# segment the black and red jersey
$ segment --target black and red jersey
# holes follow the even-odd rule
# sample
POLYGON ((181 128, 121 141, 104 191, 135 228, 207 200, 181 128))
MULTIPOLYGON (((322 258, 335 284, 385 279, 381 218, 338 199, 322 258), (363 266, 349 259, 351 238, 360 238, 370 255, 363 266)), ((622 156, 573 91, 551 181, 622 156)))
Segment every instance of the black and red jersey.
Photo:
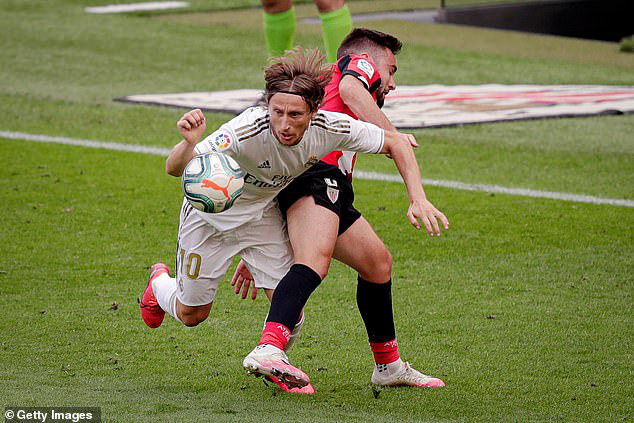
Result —
MULTIPOLYGON (((338 60, 335 65, 335 70, 332 79, 326 88, 324 100, 321 110, 332 111, 346 114, 358 120, 358 118, 345 104, 341 98, 339 91, 339 85, 342 78, 346 75, 351 75, 361 81, 372 96, 376 102, 376 93, 381 84, 381 80, 379 72, 375 65, 369 60, 363 57, 355 55, 346 55, 338 60)), ((336 166, 346 175, 351 179, 356 157, 356 153, 352 152, 333 151, 320 160, 336 166)))

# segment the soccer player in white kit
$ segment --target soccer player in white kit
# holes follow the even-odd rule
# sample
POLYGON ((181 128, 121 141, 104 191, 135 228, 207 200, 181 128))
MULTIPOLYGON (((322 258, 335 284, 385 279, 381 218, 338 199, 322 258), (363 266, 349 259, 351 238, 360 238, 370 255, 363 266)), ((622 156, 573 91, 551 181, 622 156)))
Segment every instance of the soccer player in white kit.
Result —
MULTIPOLYGON (((295 178, 332 150, 340 150, 391 155, 403 178, 411 201, 408 215, 413 224, 425 214, 417 206, 416 197, 422 193, 421 176, 410 142, 412 135, 395 132, 386 132, 374 125, 356 120, 344 114, 317 110, 333 70, 323 64, 323 57, 316 51, 307 53, 297 50, 265 69, 267 107, 251 107, 200 142, 206 128, 204 115, 198 108, 184 114, 177 124, 183 139, 172 150, 166 162, 166 170, 170 175, 180 176, 187 163, 198 154, 214 151, 229 155, 238 162, 245 174, 245 183, 242 195, 229 210, 216 214, 206 214, 194 209, 184 199, 180 220, 175 278, 170 278, 168 267, 161 263, 152 266, 149 281, 140 303, 143 320, 150 327, 159 327, 166 312, 187 326, 195 326, 207 318, 221 280, 236 255, 242 257, 256 282, 256 287, 264 289, 270 299, 278 282, 290 269, 293 259, 285 224, 274 197, 295 178)), ((289 364, 285 353, 281 350, 275 352, 268 376, 276 377, 290 388, 306 386, 309 380, 305 373, 289 364)))

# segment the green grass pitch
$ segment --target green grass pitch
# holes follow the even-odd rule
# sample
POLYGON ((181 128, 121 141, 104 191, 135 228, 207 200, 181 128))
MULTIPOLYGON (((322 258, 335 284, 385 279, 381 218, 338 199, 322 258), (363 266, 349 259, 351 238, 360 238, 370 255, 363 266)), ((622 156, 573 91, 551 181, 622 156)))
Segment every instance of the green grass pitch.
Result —
MULTIPOLYGON (((385 389, 375 398, 370 386, 372 359, 355 301, 355 273, 337 263, 307 305, 307 322, 290 358, 311 376, 318 395, 293 397, 244 374, 240 362, 256 342, 268 306, 265 299, 239 301, 225 282, 208 320, 193 330, 167 319, 159 330, 148 330, 141 321, 135 297, 144 289, 149 266, 160 259, 173 266, 181 195, 179 181, 164 174, 164 159, 156 156, 0 139, 2 203, 0 241, 0 406, 99 406, 107 422, 152 421, 196 422, 207 421, 436 421, 459 422, 502 421, 631 421, 634 417, 634 209, 428 187, 428 197, 451 219, 451 229, 436 240, 412 229, 405 218, 407 199, 401 184, 356 180, 357 204, 394 255, 394 299, 397 330, 403 358, 422 370, 444 379, 448 386, 439 390, 385 389)), ((190 12, 100 16, 84 14, 83 7, 111 3, 105 0, 2 0, 0 4, 0 130, 167 147, 179 141, 175 123, 182 111, 114 103, 113 98, 136 93, 171 92, 260 87, 266 56, 257 1, 194 0, 190 12)), ((424 177, 634 200, 634 115, 481 125, 415 132, 421 145, 417 152, 424 177)), ((539 83, 634 85, 634 56, 619 52, 618 44, 457 27, 386 21, 367 23, 405 39, 396 82, 403 84, 539 83)), ((350 1, 352 12, 437 5, 436 1, 350 1)), ((319 26, 298 25, 297 42, 309 47, 321 46, 319 26)), ((396 173, 386 158, 365 156, 358 161, 362 170, 396 173)), ((210 129, 218 127, 229 115, 208 115, 210 129)), ((316 15, 311 3, 298 6, 299 16, 316 15)))

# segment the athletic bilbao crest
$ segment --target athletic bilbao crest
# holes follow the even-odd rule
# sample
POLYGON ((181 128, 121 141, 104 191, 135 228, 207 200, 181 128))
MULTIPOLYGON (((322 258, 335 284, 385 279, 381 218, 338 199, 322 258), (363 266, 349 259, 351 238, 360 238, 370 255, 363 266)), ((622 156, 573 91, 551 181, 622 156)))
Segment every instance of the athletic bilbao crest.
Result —
POLYGON ((336 180, 333 180, 329 178, 324 178, 325 183, 326 181, 327 187, 327 193, 328 197, 333 204, 337 201, 339 193, 337 182, 336 180))
POLYGON ((327 193, 328 197, 333 204, 337 201, 339 193, 339 190, 335 188, 329 186, 328 188, 327 186, 327 193))

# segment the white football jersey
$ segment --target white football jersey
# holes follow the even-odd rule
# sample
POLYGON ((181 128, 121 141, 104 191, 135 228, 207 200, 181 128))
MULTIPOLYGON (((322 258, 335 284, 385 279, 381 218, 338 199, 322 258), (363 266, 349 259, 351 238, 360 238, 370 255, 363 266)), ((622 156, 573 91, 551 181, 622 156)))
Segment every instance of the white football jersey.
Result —
POLYGON ((245 174, 243 192, 230 209, 216 214, 200 213, 201 217, 219 230, 223 231, 235 228, 247 222, 260 219, 264 210, 275 205, 274 200, 277 194, 295 178, 319 161, 321 157, 333 150, 343 150, 366 153, 378 153, 383 149, 384 137, 383 130, 372 124, 356 120, 345 114, 320 110, 311 122, 300 142, 293 146, 287 146, 279 142, 273 134, 267 108, 253 106, 228 122, 195 146, 195 153, 200 154, 211 152, 217 152, 229 155, 237 161, 245 174))

